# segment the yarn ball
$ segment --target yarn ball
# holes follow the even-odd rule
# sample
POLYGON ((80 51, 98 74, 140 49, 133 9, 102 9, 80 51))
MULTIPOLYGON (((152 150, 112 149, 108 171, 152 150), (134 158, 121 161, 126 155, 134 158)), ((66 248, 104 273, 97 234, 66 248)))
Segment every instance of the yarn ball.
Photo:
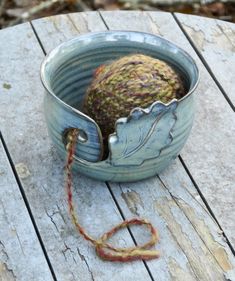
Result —
POLYGON ((154 102, 159 101, 166 103, 170 102, 173 98, 180 99, 184 94, 184 88, 183 83, 178 73, 169 65, 164 61, 141 54, 134 54, 125 56, 106 65, 102 65, 96 70, 92 81, 86 93, 83 107, 83 111, 97 122, 102 132, 103 138, 106 142, 109 135, 115 131, 115 123, 118 118, 123 117, 127 117, 132 109, 136 107, 146 108, 154 102))

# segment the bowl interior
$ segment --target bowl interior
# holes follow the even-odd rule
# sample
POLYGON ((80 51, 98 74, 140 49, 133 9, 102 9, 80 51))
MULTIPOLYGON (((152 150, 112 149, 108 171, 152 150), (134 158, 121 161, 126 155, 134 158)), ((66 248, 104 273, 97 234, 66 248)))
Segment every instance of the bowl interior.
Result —
POLYGON ((109 32, 92 33, 80 36, 62 44, 56 48, 47 56, 42 65, 41 72, 42 81, 48 92, 56 96, 65 103, 77 109, 81 110, 85 93, 87 88, 90 83, 96 68, 101 65, 109 62, 127 54, 142 53, 165 61, 173 66, 180 74, 184 82, 188 95, 193 90, 197 83, 198 79, 198 70, 196 65, 192 58, 183 50, 172 43, 158 36, 140 32, 108 31, 109 32))

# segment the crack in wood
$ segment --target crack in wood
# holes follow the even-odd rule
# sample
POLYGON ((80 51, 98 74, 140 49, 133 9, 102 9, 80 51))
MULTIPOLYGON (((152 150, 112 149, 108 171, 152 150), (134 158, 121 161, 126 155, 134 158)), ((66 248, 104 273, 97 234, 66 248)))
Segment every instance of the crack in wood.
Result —
POLYGON ((3 281, 16 281, 17 279, 16 275, 15 275, 13 270, 8 267, 7 263, 1 263, 0 261, 0 280, 3 281))
POLYGON ((140 207, 144 209, 144 205, 139 194, 135 191, 131 190, 128 190, 125 192, 122 191, 121 195, 130 211, 134 214, 138 216, 140 215, 138 208, 140 207))
POLYGON ((59 18, 61 17, 57 17, 51 16, 52 17, 48 17, 48 21, 50 21, 53 25, 54 28, 56 32, 60 33, 63 37, 65 40, 66 38, 66 36, 65 35, 58 26, 57 24, 57 20, 61 19, 59 18))
POLYGON ((91 270, 89 265, 86 259, 85 258, 85 263, 90 274, 92 281, 96 281, 95 280, 92 270, 91 270))
POLYGON ((5 250, 5 246, 3 242, 0 240, 0 247, 1 245, 0 250, 0 254, 1 252, 4 256, 5 258, 4 259, 6 262, 9 258, 7 251, 5 250))
POLYGON ((176 261, 173 257, 170 257, 168 264, 169 266, 169 272, 171 276, 172 280, 177 281, 187 280, 188 281, 193 281, 197 280, 197 278, 193 276, 183 269, 176 261))
POLYGON ((89 26, 89 24, 87 18, 87 14, 86 13, 82 13, 82 17, 84 20, 85 27, 87 31, 88 32, 92 32, 89 26))
MULTIPOLYGON (((229 50, 232 50, 230 51, 235 52, 235 46, 231 39, 226 32, 222 26, 217 22, 216 25, 221 32, 224 36, 226 39, 226 40, 222 40, 223 47, 227 46, 229 50), (226 42, 227 41, 227 44, 226 42)), ((235 33, 235 31, 234 33, 231 29, 231 31, 234 37, 235 33)), ((216 36, 217 40, 218 39, 217 37, 219 36, 216 36)))
POLYGON ((49 212, 45 209, 45 212, 47 216, 48 216, 55 227, 58 233, 60 233, 59 229, 58 229, 57 225, 54 220, 53 217, 55 214, 60 213, 57 211, 53 212, 50 216, 49 212))
POLYGON ((161 34, 160 29, 159 27, 152 17, 150 13, 146 12, 143 12, 145 16, 146 13, 146 15, 150 20, 150 27, 152 31, 153 34, 157 34, 162 36, 162 32, 161 34))
POLYGON ((16 236, 20 246, 21 250, 23 254, 24 255, 25 255, 24 248, 21 241, 17 231, 15 227, 15 230, 16 236))
MULTIPOLYGON (((195 237, 188 236, 187 232, 187 228, 184 229, 183 224, 184 218, 178 222, 178 218, 179 214, 177 209, 179 208, 174 198, 172 199, 163 198, 160 200, 156 200, 155 203, 157 212, 164 218, 167 223, 167 226, 172 235, 185 255, 196 278, 201 281, 221 280, 221 275, 223 272, 220 265, 218 265, 213 256, 208 255, 208 251, 210 253, 203 243, 195 248, 194 249, 193 242, 195 237), (201 264, 205 264, 204 268, 203 270, 201 264)), ((179 212, 182 212, 181 207, 179 212)), ((187 216, 184 217, 188 220, 187 216)))
POLYGON ((184 23, 182 24, 185 30, 195 41, 196 43, 197 41, 197 46, 200 50, 204 50, 204 45, 205 41, 207 41, 206 37, 203 31, 199 29, 197 31, 196 29, 192 27, 187 25, 187 24, 184 23))
MULTIPOLYGON (((95 280, 92 270, 90 268, 89 264, 86 259, 86 258, 80 251, 79 247, 75 248, 77 249, 77 253, 79 256, 81 260, 81 261, 85 263, 88 271, 91 277, 91 280, 94 281, 95 281, 95 280)), ((65 243, 67 242, 64 242, 65 249, 61 251, 63 252, 62 253, 67 263, 68 260, 66 256, 66 252, 68 251, 72 254, 73 262, 74 260, 75 264, 78 264, 76 260, 74 254, 75 256, 75 252, 65 243)), ((71 272, 72 274, 74 273, 72 272, 71 272)))
POLYGON ((80 255, 81 260, 85 262, 86 266, 91 277, 92 281, 95 281, 94 275, 91 269, 90 268, 90 267, 84 255, 82 254, 81 253, 79 248, 77 246, 77 250, 79 257, 80 255))
POLYGON ((6 252, 4 243, 0 240, 0 251, 5 257, 5 262, 0 261, 0 281, 3 280, 1 281, 8 280, 6 281, 16 280, 16 277, 14 273, 13 269, 10 269, 7 263, 7 262, 9 259, 8 253, 6 252))
MULTIPOLYGON (((65 241, 64 242, 65 249, 63 250, 62 251, 63 254, 66 261, 67 261, 66 252, 68 251, 72 253, 74 255, 75 252, 67 245, 65 241)), ((75 260, 74 258, 75 263, 77 263, 75 260)))
MULTIPOLYGON (((70 247, 69 248, 65 242, 64 243, 65 249, 61 251, 63 255, 66 262, 68 261, 66 256, 66 252, 68 251, 72 253, 72 254, 74 254, 74 250, 73 252, 70 247)), ((69 270, 69 272, 72 276, 74 281, 78 280, 76 279, 74 274, 73 271, 69 270)), ((76 259, 75 261, 74 255, 73 255, 73 259, 76 264, 77 264, 76 259)))
POLYGON ((187 254, 186 250, 182 247, 180 243, 176 238, 174 233, 171 228, 170 226, 169 228, 169 226, 166 219, 162 216, 164 220, 165 220, 167 224, 167 228, 171 234, 174 238, 174 239, 176 242, 178 246, 179 247, 186 258, 187 260, 189 265, 189 269, 190 271, 197 281, 201 281, 202 280, 198 279, 197 273, 196 273, 192 263, 191 262, 187 255, 187 254))
POLYGON ((196 215, 193 209, 181 198, 174 196, 165 183, 159 178, 163 185, 169 193, 172 198, 176 204, 183 212, 186 217, 200 238, 217 263, 221 268, 225 272, 232 269, 232 266, 228 258, 228 256, 225 250, 218 242, 214 240, 211 233, 209 229, 206 225, 204 221, 199 219, 196 215))
POLYGON ((81 32, 77 26, 74 22, 69 13, 67 16, 67 17, 76 31, 80 34, 81 32))
POLYGON ((212 235, 209 230, 204 221, 197 218, 192 208, 189 207, 187 203, 181 199, 175 201, 178 206, 182 210, 196 232, 208 250, 215 259, 217 263, 221 268, 222 270, 227 271, 233 268, 229 261, 228 256, 224 248, 217 242, 213 239, 212 235))
POLYGON ((61 209, 58 203, 56 203, 57 209, 58 209, 58 213, 59 213, 65 225, 66 225, 66 221, 61 209))

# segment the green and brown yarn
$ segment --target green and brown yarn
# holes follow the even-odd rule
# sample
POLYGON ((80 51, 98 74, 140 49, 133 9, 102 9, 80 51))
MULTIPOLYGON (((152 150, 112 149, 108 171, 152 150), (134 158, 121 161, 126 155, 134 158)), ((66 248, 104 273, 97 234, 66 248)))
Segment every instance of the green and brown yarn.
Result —
POLYGON ((115 123, 118 118, 123 117, 127 117, 132 109, 136 107, 146 108, 154 102, 159 101, 166 103, 170 102, 173 98, 180 99, 184 94, 184 89, 183 84, 179 76, 174 69, 165 62, 142 54, 134 54, 132 55, 125 56, 107 65, 103 65, 96 70, 93 80, 87 91, 84 103, 84 112, 96 121, 102 132, 104 140, 107 140, 108 136, 115 131, 115 123))

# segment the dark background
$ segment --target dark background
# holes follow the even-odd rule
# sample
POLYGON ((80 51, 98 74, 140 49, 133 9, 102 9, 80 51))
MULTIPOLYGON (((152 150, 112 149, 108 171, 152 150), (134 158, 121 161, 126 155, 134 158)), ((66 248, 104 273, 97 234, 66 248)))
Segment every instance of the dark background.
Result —
POLYGON ((33 19, 52 15, 75 12, 98 10, 114 10, 118 9, 123 10, 160 10, 174 12, 178 12, 212 17, 226 21, 235 22, 235 1, 218 1, 214 2, 206 0, 202 1, 193 0, 189 1, 181 0, 149 0, 145 1, 137 0, 65 0, 0 0, 0 29, 7 27, 33 19))

